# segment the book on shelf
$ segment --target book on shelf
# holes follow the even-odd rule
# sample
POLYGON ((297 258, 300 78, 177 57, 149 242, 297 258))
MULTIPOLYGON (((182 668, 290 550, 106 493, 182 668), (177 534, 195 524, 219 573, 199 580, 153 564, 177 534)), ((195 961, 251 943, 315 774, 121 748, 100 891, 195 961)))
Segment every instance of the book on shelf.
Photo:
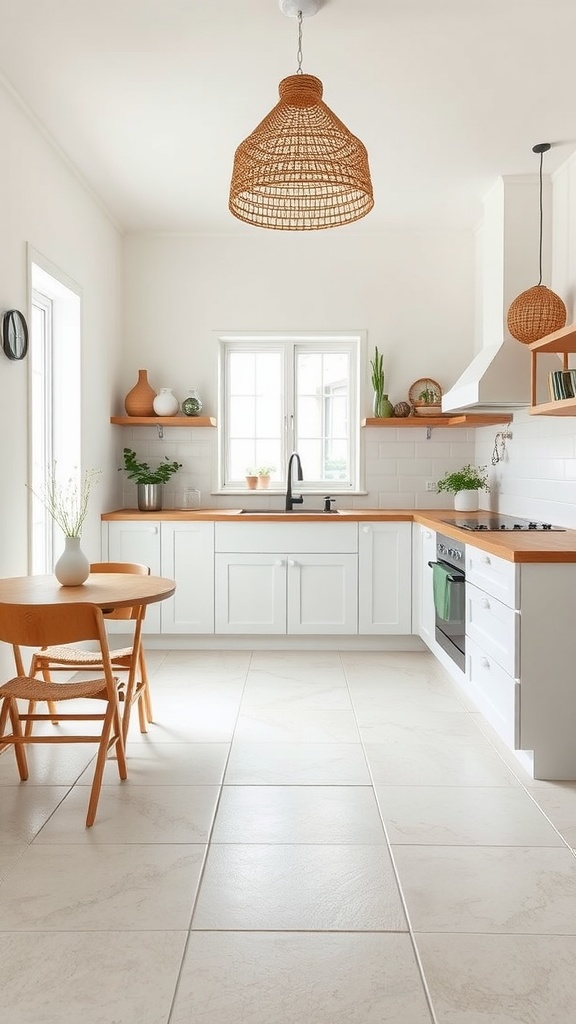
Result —
POLYGON ((576 397, 576 369, 552 371, 548 376, 548 391, 550 399, 554 401, 559 400, 576 397))

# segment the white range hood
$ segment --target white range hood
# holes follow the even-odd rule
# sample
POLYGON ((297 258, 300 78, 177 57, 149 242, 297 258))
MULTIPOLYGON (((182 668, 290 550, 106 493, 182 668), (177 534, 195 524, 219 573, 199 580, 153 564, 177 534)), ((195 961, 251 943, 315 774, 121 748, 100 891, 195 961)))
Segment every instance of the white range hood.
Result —
MULTIPOLYGON (((483 410, 522 407, 530 405, 530 348, 509 337, 505 327, 507 310, 515 297, 536 282, 539 235, 539 184, 537 175, 501 178, 487 195, 484 204, 484 218, 476 237, 477 286, 476 291, 476 335, 482 345, 468 366, 442 398, 442 410, 446 412, 469 409, 483 410)), ((550 224, 551 188, 548 180, 544 186, 544 224, 550 224)), ((544 263, 545 276, 549 278, 549 257, 544 263)), ((549 246, 545 244, 544 254, 548 256, 549 246)))

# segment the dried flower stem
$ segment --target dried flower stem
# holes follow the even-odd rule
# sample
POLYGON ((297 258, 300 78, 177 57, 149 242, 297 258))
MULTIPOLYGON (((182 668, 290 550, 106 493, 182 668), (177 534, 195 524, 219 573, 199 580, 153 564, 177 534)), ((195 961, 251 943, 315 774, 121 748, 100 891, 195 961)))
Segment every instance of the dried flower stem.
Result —
POLYGON ((65 482, 58 479, 56 461, 47 473, 46 483, 40 494, 30 488, 35 497, 40 501, 56 523, 67 537, 80 537, 83 525, 87 515, 90 496, 92 489, 97 483, 102 471, 93 469, 86 470, 79 485, 77 477, 70 477, 65 482))

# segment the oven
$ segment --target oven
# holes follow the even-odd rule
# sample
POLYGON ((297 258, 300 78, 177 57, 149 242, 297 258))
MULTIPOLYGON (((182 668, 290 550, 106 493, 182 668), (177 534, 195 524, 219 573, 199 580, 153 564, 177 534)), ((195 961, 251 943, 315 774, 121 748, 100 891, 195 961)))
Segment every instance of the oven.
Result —
POLYGON ((446 536, 437 533, 436 557, 437 561, 428 563, 432 569, 435 616, 435 638, 437 642, 461 670, 465 672, 465 545, 446 536))

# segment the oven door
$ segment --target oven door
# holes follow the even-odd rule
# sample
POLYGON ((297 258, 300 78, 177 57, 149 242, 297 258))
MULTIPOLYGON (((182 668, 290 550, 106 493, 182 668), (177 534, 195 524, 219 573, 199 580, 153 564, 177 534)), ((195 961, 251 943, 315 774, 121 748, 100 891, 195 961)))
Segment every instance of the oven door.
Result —
POLYGON ((435 614, 435 639, 461 670, 465 672, 465 572, 461 569, 440 559, 435 562, 428 562, 433 572, 433 587, 435 614))

